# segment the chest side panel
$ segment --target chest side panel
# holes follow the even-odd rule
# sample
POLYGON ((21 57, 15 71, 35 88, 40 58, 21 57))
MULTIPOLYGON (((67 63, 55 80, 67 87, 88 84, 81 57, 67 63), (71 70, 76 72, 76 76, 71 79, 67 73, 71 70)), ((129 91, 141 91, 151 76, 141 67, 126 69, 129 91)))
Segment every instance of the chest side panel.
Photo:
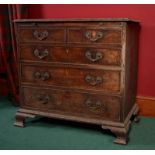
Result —
POLYGON ((123 114, 124 120, 134 105, 136 101, 137 87, 137 73, 138 55, 138 39, 140 27, 138 23, 128 23, 126 27, 126 45, 125 62, 125 82, 124 97, 123 114))

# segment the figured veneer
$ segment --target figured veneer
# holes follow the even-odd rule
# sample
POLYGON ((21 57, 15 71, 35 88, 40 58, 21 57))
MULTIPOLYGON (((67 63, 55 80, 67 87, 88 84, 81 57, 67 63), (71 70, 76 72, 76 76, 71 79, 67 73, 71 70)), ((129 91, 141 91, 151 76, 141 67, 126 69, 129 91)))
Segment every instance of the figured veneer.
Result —
POLYGON ((122 144, 127 144, 129 128, 132 120, 138 121, 138 114, 139 108, 135 102, 136 98, 137 61, 139 22, 125 18, 123 19, 113 19, 73 19, 29 20, 16 20, 16 31, 18 51, 20 96, 20 108, 17 112, 15 125, 22 127, 24 126, 24 122, 27 117, 43 116, 60 119, 101 125, 102 128, 111 130, 116 136, 115 143, 122 144))

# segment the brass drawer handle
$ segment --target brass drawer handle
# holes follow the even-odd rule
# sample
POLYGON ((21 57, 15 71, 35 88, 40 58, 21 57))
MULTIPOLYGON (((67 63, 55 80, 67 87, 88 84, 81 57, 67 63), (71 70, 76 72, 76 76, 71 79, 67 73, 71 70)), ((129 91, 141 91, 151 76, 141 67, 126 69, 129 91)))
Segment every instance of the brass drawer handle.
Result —
POLYGON ((48 95, 39 94, 38 96, 37 94, 35 98, 42 104, 47 104, 50 100, 50 96, 48 95))
POLYGON ((48 32, 49 31, 45 30, 41 32, 37 30, 36 29, 33 33, 34 37, 39 40, 41 41, 47 38, 48 36, 48 32))
POLYGON ((91 41, 93 41, 94 42, 103 37, 103 33, 100 31, 95 32, 97 31, 86 31, 85 33, 85 37, 91 41))
POLYGON ((34 51, 34 55, 40 59, 42 59, 48 56, 49 53, 47 49, 46 49, 42 51, 38 49, 35 49, 34 51))
POLYGON ((50 74, 47 72, 36 72, 35 71, 34 76, 36 79, 41 79, 43 81, 48 80, 50 78, 50 74))
POLYGON ((95 86, 103 82, 102 76, 101 78, 100 76, 94 77, 90 75, 88 75, 85 77, 85 81, 90 84, 90 85, 95 86))
MULTIPOLYGON (((87 100, 86 98, 85 104, 88 108, 92 110, 96 110, 101 109, 101 106, 103 106, 100 100, 94 101, 96 102, 92 101, 89 97, 87 100)), ((102 108, 103 110, 103 107, 102 108)))
POLYGON ((94 53, 88 50, 89 51, 86 51, 85 55, 87 59, 91 61, 91 62, 95 62, 101 59, 102 59, 103 55, 102 57, 102 53, 98 52, 94 53))

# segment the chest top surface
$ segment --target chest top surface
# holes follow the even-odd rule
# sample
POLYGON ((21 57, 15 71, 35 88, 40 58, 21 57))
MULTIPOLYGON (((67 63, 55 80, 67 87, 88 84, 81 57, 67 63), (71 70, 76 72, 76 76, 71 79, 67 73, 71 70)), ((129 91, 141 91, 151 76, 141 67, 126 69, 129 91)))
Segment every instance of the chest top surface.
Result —
POLYGON ((52 19, 17 19, 13 21, 16 22, 35 22, 33 21, 38 22, 96 22, 100 21, 107 22, 134 22, 139 23, 139 21, 137 20, 126 18, 54 18, 52 19))

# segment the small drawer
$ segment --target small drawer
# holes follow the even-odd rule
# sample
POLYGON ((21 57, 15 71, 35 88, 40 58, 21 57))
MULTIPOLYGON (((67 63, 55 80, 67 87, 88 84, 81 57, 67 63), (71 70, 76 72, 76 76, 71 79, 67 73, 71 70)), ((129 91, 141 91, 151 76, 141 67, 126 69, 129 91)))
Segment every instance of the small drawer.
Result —
POLYGON ((24 27, 20 28, 19 27, 18 34, 18 41, 21 42, 32 42, 30 43, 34 42, 47 43, 64 43, 66 40, 66 35, 65 30, 64 28, 60 28, 52 27, 54 28, 43 27, 39 28, 35 27, 27 28, 28 27, 22 28, 24 27))
POLYGON ((79 64, 86 64, 101 65, 116 66, 120 66, 121 64, 121 49, 111 49, 105 48, 107 49, 102 48, 78 47, 67 47, 69 48, 63 47, 58 47, 33 45, 24 45, 19 47, 19 51, 21 60, 39 61, 46 62, 72 63, 79 64))
POLYGON ((23 105, 20 105, 23 107, 41 111, 52 112, 52 113, 63 114, 67 115, 83 117, 88 118, 96 118, 102 120, 106 119, 108 120, 112 120, 119 121, 120 119, 120 106, 121 98, 112 96, 107 96, 96 94, 92 94, 73 91, 69 91, 54 89, 34 88, 24 87, 22 89, 23 105))
POLYGON ((104 70, 87 69, 75 68, 52 66, 44 66, 26 65, 22 65, 22 69, 21 78, 22 82, 27 83, 29 83, 37 85, 44 85, 64 87, 71 88, 83 89, 94 90, 98 90, 108 92, 120 93, 120 83, 121 73, 120 71, 104 70))
POLYGON ((68 42, 71 43, 86 43, 91 44, 93 43, 98 44, 96 43, 101 44, 121 44, 121 30, 114 29, 110 29, 106 28, 108 29, 96 28, 98 29, 94 28, 89 29, 79 28, 70 28, 68 31, 68 42))

